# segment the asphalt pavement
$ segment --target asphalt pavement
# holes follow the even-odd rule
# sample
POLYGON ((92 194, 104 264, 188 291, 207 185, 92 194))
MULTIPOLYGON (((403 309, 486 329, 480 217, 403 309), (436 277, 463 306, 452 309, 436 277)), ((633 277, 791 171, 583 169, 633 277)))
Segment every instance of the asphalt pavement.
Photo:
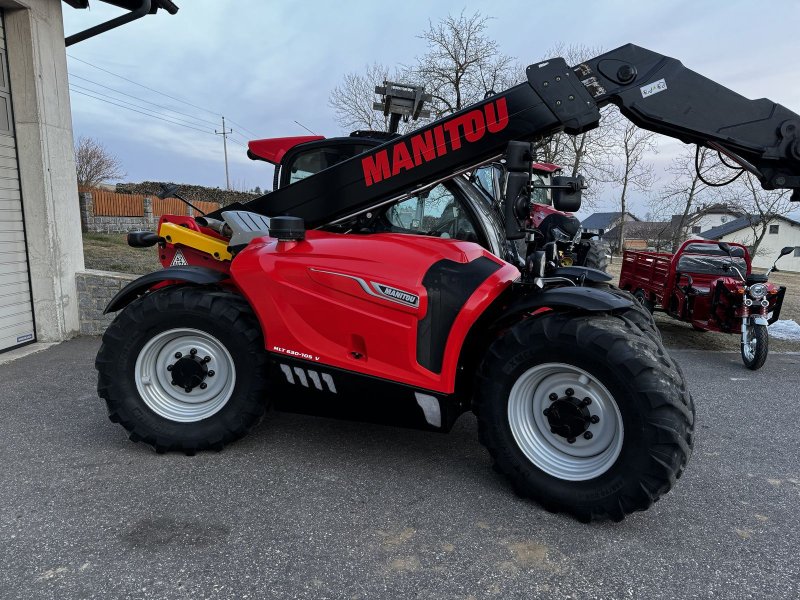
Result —
POLYGON ((696 397, 698 426, 695 453, 682 480, 650 510, 618 523, 582 524, 516 497, 503 478, 492 471, 488 455, 478 443, 474 416, 464 415, 449 435, 276 412, 247 437, 218 453, 160 455, 129 441, 122 428, 107 421, 104 404, 96 397, 93 360, 100 341, 81 337, 0 367, 0 599, 76 598, 364 598, 646 598, 799 598, 800 584, 800 354, 772 354, 760 373, 745 371, 737 354, 674 350, 696 397))

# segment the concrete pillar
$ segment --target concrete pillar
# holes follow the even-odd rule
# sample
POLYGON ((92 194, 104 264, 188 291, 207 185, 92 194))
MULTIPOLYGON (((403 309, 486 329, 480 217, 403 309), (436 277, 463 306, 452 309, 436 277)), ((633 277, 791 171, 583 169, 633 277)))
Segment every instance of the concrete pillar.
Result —
POLYGON ((91 192, 79 192, 79 204, 80 210, 81 228, 84 233, 91 231, 94 217, 93 202, 93 197, 91 192))
POLYGON ((78 333, 79 326, 76 272, 84 269, 80 214, 73 151, 73 138, 62 15, 61 0, 0 0, 0 4, 5 10, 5 25, 16 137, 20 166, 21 189, 28 248, 37 336, 40 342, 62 340, 78 333))
POLYGON ((146 223, 148 227, 152 227, 154 221, 152 203, 152 199, 146 195, 143 199, 143 215, 146 223))

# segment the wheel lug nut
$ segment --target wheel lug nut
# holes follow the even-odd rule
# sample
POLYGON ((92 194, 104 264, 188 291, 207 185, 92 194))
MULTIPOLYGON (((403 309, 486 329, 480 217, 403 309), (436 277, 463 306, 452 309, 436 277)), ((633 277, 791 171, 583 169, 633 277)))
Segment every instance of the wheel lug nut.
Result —
POLYGON ((549 399, 552 401, 554 401, 558 399, 558 395, 556 393, 552 393, 549 395, 549 399))
POLYGON ((194 348, 193 347, 190 351, 190 355, 193 356, 197 354, 197 350, 194 348))
POLYGON ((594 424, 598 423, 600 419, 599 416, 595 415, 592 415, 590 419, 593 424, 594 424))
POLYGON ((171 383, 171 385, 175 386, 176 385, 177 385, 176 381, 172 380, 171 383))
POLYGON ((203 382, 199 385, 200 389, 205 389, 207 388, 207 384, 203 382))
POLYGON ((181 352, 176 352, 174 356, 175 356, 176 359, 180 359, 183 356, 181 352))
POLYGON ((585 397, 582 402, 583 406, 587 406, 591 404, 592 403, 592 399, 588 397, 585 397))
POLYGON ((570 397, 574 395, 574 390, 571 388, 567 388, 565 392, 567 396, 571 396, 570 397))
POLYGON ((185 389, 186 392, 188 393, 192 391, 192 387, 188 386, 186 386, 185 389))
POLYGON ((592 432, 588 431, 586 431, 583 435, 584 438, 588 440, 591 439, 592 439, 593 435, 592 432))
POLYGON ((576 439, 573 437, 567 439, 568 443, 572 444, 575 443, 576 439))
POLYGON ((207 363, 211 361, 211 357, 209 356, 205 356, 203 360, 203 361, 207 363))
POLYGON ((545 410, 544 408, 543 414, 546 416, 550 414, 550 410, 551 409, 547 408, 545 410))
POLYGON ((173 368, 173 364, 172 366, 171 364, 167 366, 167 371, 171 371, 173 368))
POLYGON ((209 370, 207 374, 208 377, 213 377, 215 375, 215 371, 213 370, 209 370))

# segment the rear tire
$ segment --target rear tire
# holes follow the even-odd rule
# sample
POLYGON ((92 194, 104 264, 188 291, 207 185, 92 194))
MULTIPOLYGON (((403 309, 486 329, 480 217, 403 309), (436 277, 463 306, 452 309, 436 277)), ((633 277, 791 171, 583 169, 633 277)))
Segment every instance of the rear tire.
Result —
POLYGON ((199 450, 211 449, 220 450, 224 445, 241 437, 263 417, 268 406, 265 396, 267 385, 267 357, 259 324, 248 304, 236 294, 199 288, 175 286, 152 292, 132 302, 120 313, 106 331, 95 364, 99 373, 97 394, 107 402, 110 421, 119 423, 128 430, 133 441, 142 441, 160 452, 176 450, 191 454, 199 450))
POLYGON ((607 517, 617 520, 634 511, 644 510, 673 487, 689 460, 693 446, 694 406, 681 372, 660 344, 625 319, 612 316, 575 316, 553 314, 516 323, 491 345, 479 372, 476 406, 481 441, 492 455, 496 469, 505 474, 519 494, 534 499, 549 510, 566 512, 583 521, 607 517), (552 432, 553 423, 540 407, 559 407, 557 413, 575 417, 581 409, 570 408, 571 398, 580 399, 584 394, 592 400, 581 420, 567 419, 552 432), (597 434, 586 438, 586 433, 607 423, 597 434), (571 429, 564 435, 565 427, 586 427, 585 432, 571 429))
POLYGON ((610 246, 605 242, 593 239, 582 241, 580 245, 585 247, 581 253, 583 256, 582 264, 577 265, 600 270, 606 272, 608 269, 610 261, 610 246))
POLYGON ((761 368, 767 359, 769 342, 769 338, 767 326, 763 325, 749 325, 747 340, 742 340, 741 349, 741 353, 743 362, 746 367, 751 370, 756 370, 761 368))

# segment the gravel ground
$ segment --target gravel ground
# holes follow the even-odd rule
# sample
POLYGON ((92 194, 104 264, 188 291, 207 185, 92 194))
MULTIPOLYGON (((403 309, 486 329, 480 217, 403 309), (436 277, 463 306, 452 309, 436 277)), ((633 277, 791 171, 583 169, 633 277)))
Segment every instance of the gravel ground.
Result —
POLYGON ((744 370, 736 353, 676 351, 697 402, 697 441, 693 458, 676 488, 653 507, 622 522, 585 525, 516 497, 503 478, 493 472, 486 452, 478 444, 474 416, 464 415, 449 435, 279 413, 221 453, 159 455, 127 440, 123 429, 109 422, 95 391, 96 374, 91 365, 100 341, 95 338, 80 338, 1 366, 0 425, 0 597, 8 599, 139 598, 143 599, 342 598, 495 598, 797 599, 800 595, 800 524, 797 509, 800 492, 800 445, 797 440, 800 405, 796 402, 800 354, 773 354, 759 373, 744 370))

